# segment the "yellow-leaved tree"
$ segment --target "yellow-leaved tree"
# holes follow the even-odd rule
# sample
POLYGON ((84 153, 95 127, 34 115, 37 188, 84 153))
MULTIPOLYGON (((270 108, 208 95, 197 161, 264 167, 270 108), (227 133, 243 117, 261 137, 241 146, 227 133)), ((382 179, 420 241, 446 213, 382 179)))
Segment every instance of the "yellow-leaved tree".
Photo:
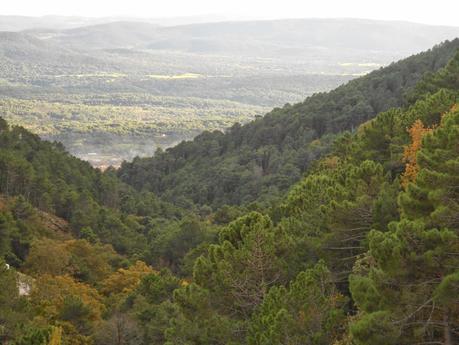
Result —
POLYGON ((62 343, 62 328, 60 327, 53 327, 51 333, 50 339, 48 345, 61 345, 62 343))
POLYGON ((104 295, 108 296, 115 297, 119 299, 125 296, 134 290, 139 284, 142 278, 147 275, 157 272, 152 269, 152 268, 141 261, 138 261, 127 269, 119 269, 104 280, 101 284, 101 290, 104 295))
MULTIPOLYGON (((54 324, 62 327, 61 339, 63 343, 68 343, 74 345, 85 345, 91 343, 89 336, 102 319, 102 313, 106 310, 102 301, 102 297, 96 289, 87 284, 79 282, 70 276, 66 275, 62 276, 54 276, 46 274, 37 278, 34 283, 30 297, 30 301, 38 312, 36 319, 37 322, 41 321, 47 324, 54 324)), ((58 330, 54 341, 58 340, 58 330)))

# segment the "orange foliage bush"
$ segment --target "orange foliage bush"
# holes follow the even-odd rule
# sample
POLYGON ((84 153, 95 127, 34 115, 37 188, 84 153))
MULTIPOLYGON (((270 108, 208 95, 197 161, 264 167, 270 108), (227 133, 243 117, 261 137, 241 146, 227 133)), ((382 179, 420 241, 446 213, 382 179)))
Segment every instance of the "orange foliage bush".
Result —
POLYGON ((401 184, 405 189, 409 183, 414 182, 419 171, 419 167, 417 163, 417 152, 421 149, 422 139, 425 135, 433 130, 432 128, 425 127, 421 120, 417 119, 413 124, 408 130, 411 138, 411 144, 405 147, 403 156, 403 160, 406 164, 404 172, 401 179, 401 184))

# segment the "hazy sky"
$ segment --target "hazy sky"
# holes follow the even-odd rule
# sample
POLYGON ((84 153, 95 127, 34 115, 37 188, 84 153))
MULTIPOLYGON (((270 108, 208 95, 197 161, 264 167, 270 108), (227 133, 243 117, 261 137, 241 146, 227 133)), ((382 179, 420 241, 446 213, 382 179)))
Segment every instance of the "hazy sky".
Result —
POLYGON ((29 15, 36 16, 52 14, 63 15, 88 16, 96 17, 103 16, 167 17, 213 14, 236 16, 265 19, 277 18, 320 17, 348 17, 393 20, 402 20, 432 24, 459 26, 459 0, 437 0, 433 1, 417 0, 1 0, 0 14, 7 15, 29 15))

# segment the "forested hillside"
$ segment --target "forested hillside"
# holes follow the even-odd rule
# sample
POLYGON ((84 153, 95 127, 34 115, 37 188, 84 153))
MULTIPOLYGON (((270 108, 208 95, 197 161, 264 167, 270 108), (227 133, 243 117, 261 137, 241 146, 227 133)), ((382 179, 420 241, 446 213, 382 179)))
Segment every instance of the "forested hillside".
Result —
POLYGON ((450 345, 459 342, 459 326, 457 278, 458 270, 457 253, 459 246, 457 217, 459 196, 453 187, 458 181, 459 114, 457 104, 459 93, 459 53, 444 71, 425 79, 412 94, 412 103, 405 108, 392 109, 359 127, 357 133, 344 135, 336 141, 332 152, 317 163, 316 168, 294 187, 284 200, 267 213, 252 212, 234 221, 220 231, 219 240, 195 261, 192 283, 156 300, 142 287, 135 295, 136 301, 150 300, 146 305, 134 304, 131 313, 140 313, 147 341, 168 344, 303 344, 406 345, 432 343, 450 345), (163 327, 157 327, 171 316, 172 320, 163 327))
MULTIPOLYGON (((122 254, 142 253, 145 249, 145 231, 139 217, 146 217, 172 219, 178 218, 184 214, 177 208, 161 201, 151 193, 137 193, 130 187, 118 180, 113 171, 108 171, 104 174, 93 168, 87 163, 72 156, 65 151, 61 144, 42 141, 39 137, 20 127, 9 127, 5 121, 0 118, 0 193, 6 197, 19 197, 18 202, 24 207, 32 205, 43 211, 54 214, 68 221, 75 236, 110 243, 122 254)), ((25 249, 7 245, 8 250, 3 254, 10 258, 11 264, 23 262, 25 249)), ((9 237, 14 238, 8 235, 2 239, 7 242, 9 237)))
POLYGON ((328 93, 319 93, 307 98, 304 102, 275 109, 265 116, 243 126, 236 124, 225 132, 205 132, 190 142, 184 142, 165 151, 158 151, 153 158, 136 158, 132 163, 124 163, 118 173, 121 179, 140 190, 149 190, 170 201, 186 206, 196 204, 217 207, 227 204, 245 204, 256 201, 260 202, 267 201, 282 194, 307 171, 316 158, 329 151, 336 133, 346 130, 353 131, 362 123, 372 118, 379 112, 407 104, 411 90, 424 74, 438 70, 454 55, 459 46, 459 39, 442 44, 428 51, 403 60, 354 80, 328 93))
MULTIPOLYGON (((0 343, 20 345, 45 344, 100 345, 118 344, 211 345, 402 345, 425 344, 453 345, 459 343, 459 191, 459 53, 449 43, 426 53, 392 66, 393 76, 410 79, 404 68, 420 72, 427 69, 417 64, 444 60, 443 53, 453 55, 446 67, 425 75, 415 86, 406 80, 385 98, 403 106, 385 110, 369 119, 354 109, 360 119, 347 125, 325 116, 324 136, 330 134, 326 153, 312 164, 302 179, 268 208, 225 206, 215 211, 203 206, 193 213, 166 202, 151 192, 137 191, 120 180, 112 169, 103 173, 65 152, 60 144, 45 142, 23 128, 10 126, 2 119, 0 128, 0 343), (354 127, 354 131, 336 132, 354 127)), ((306 103, 289 108, 298 110, 297 115, 278 110, 238 131, 282 118, 290 124, 295 117, 308 121, 307 109, 321 109, 327 105, 306 103)), ((379 92, 363 88, 371 79, 354 81, 356 91, 376 100, 379 92)), ((344 94, 345 87, 330 94, 312 97, 317 101, 344 94)), ((234 127, 230 134, 207 133, 202 136, 234 138, 234 127)), ((285 136, 300 137, 297 122, 285 136)), ((386 84, 385 69, 371 75, 386 84)), ((350 110, 342 115, 353 120, 350 110)))

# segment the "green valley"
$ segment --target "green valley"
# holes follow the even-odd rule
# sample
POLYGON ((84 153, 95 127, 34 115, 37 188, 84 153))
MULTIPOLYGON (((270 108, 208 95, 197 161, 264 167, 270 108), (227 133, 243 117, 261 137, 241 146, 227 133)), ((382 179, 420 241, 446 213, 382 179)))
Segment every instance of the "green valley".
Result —
MULTIPOLYGON (((246 83, 262 82, 260 88, 219 96, 224 84, 212 83, 206 71, 146 71, 147 79, 140 81, 121 69, 109 71, 96 65, 107 60, 77 59, 71 65, 46 58, 31 69, 32 58, 12 45, 0 43, 10 76, 4 79, 0 101, 0 344, 18 345, 458 345, 459 341, 459 38, 455 38, 344 83, 328 92, 316 92, 302 101, 278 107, 261 116, 269 105, 263 101, 287 91, 280 82, 275 90, 264 77, 247 76, 246 83), (117 168, 104 165, 119 162, 112 157, 149 154, 157 147, 152 157, 137 157, 117 168), (52 78, 36 72, 40 68, 56 70, 52 78), (200 133, 194 138, 165 149, 160 148, 200 133), (266 98, 258 103, 247 101, 265 94, 266 98), (194 92, 208 92, 208 97, 197 96, 194 92)), ((103 27, 92 28, 34 32, 51 40, 32 38, 36 50, 57 42, 75 58, 76 50, 104 43, 109 50, 114 41, 179 50, 216 49, 210 32, 202 26, 163 29, 142 25, 153 32, 129 31, 138 26, 112 24, 119 38, 112 41, 103 27), (168 38, 171 32, 179 37, 180 49, 168 38), (187 35, 200 33, 199 45, 187 35)), ((228 37, 227 45, 216 45, 228 55, 234 47, 232 23, 212 28, 228 37)), ((244 51, 254 50, 253 39, 265 31, 245 23, 239 27, 250 33, 244 51)), ((388 36, 388 27, 381 36, 398 47, 399 37, 388 36)), ((277 43, 286 39, 279 27, 268 21, 279 35, 277 43)), ((368 68, 367 62, 352 63, 353 68, 368 68)), ((228 91, 238 79, 228 78, 228 91)), ((323 41, 328 42, 325 27, 321 27, 323 41)), ((325 81, 320 77, 309 75, 305 79, 325 81)), ((288 77, 281 75, 278 80, 288 84, 288 77)), ((371 43, 362 38, 363 46, 372 47, 371 43)), ((24 17, 15 24, 26 25, 24 17)))

